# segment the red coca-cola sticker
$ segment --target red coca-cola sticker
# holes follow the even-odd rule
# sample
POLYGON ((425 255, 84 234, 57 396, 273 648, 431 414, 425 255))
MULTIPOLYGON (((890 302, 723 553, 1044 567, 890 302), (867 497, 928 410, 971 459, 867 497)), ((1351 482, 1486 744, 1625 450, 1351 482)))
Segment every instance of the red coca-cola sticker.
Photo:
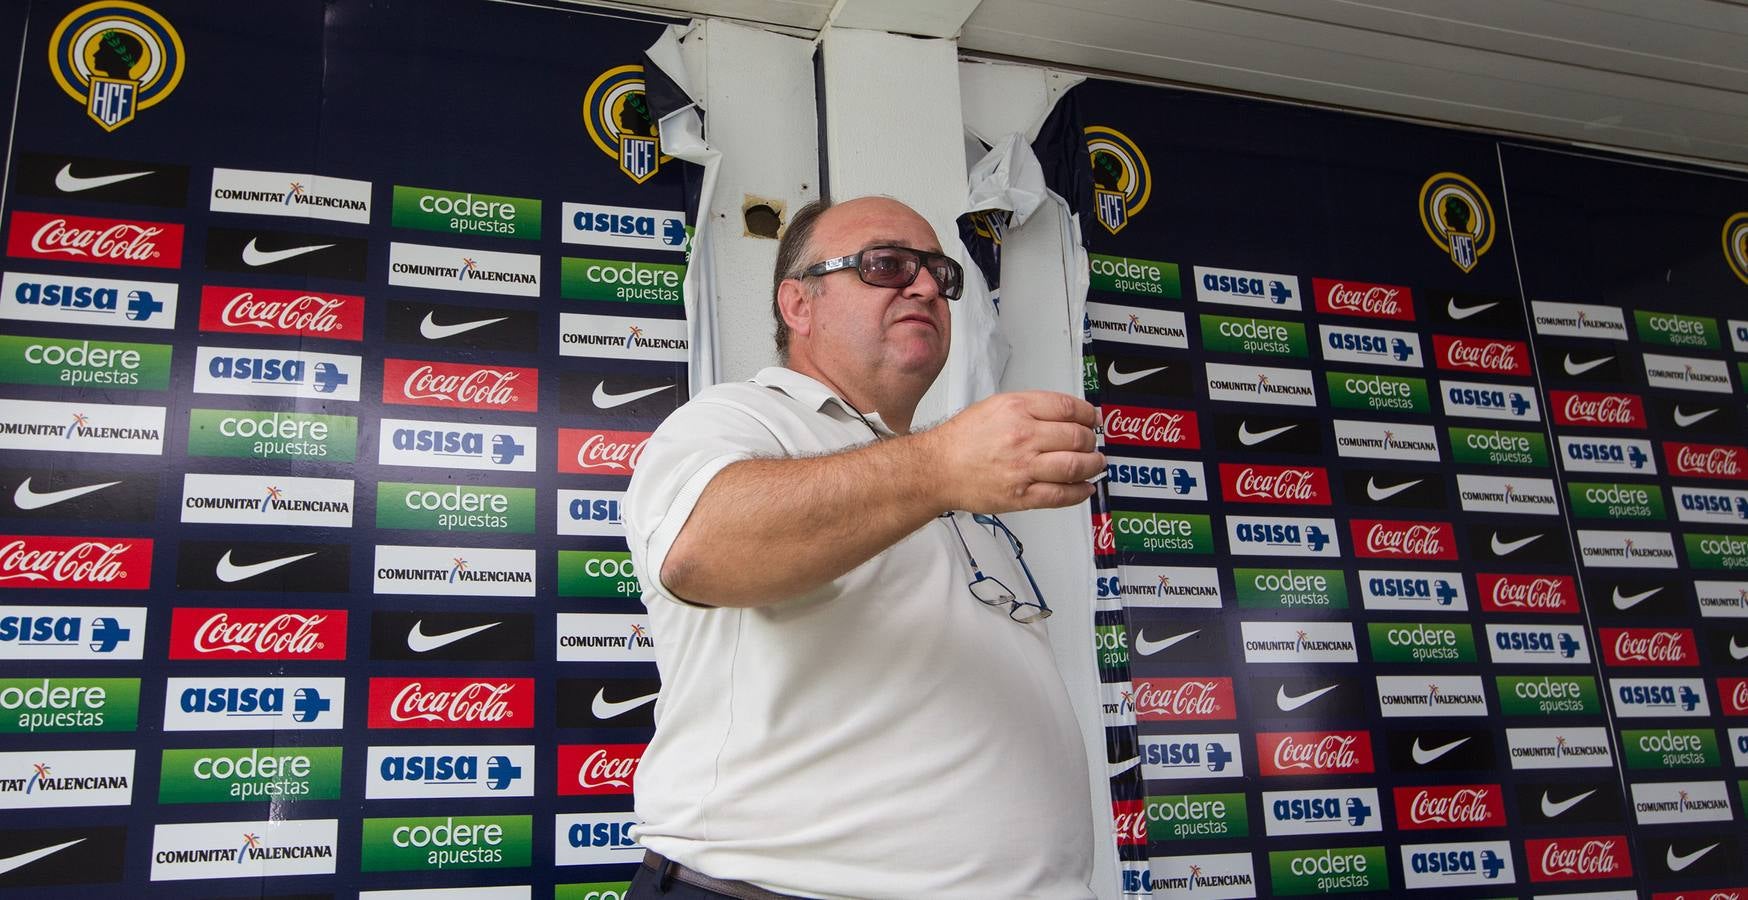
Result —
POLYGON ((560 428, 558 432, 558 469, 561 473, 622 476, 627 478, 633 474, 650 432, 641 432, 560 428))
POLYGON ((1312 278, 1316 309, 1320 312, 1335 314, 1410 321, 1415 318, 1412 292, 1408 287, 1355 281, 1312 278))
POLYGON ((1542 575, 1478 573, 1476 577, 1483 610, 1493 612, 1569 614, 1579 612, 1575 580, 1568 575, 1542 575))
POLYGON ((628 795, 633 792, 634 778, 647 744, 582 744, 558 746, 558 794, 562 796, 591 795, 628 795))
POLYGON ((1403 829, 1427 829, 1501 827, 1507 825, 1499 784, 1472 784, 1407 787, 1394 788, 1397 827, 1403 829))
POLYGON ((1301 505, 1327 505, 1331 503, 1327 472, 1323 467, 1221 463, 1219 468, 1224 495, 1227 501, 1301 505))
POLYGON ((1720 701, 1725 715, 1734 716, 1748 716, 1748 678, 1726 678, 1716 679, 1720 701))
POLYGON ((331 609, 175 608, 172 617, 169 658, 175 660, 344 660, 346 656, 347 611, 331 609))
POLYGON ((1663 448, 1670 475, 1738 480, 1748 479, 1748 449, 1740 446, 1671 442, 1663 442, 1663 448))
POLYGON ((1690 629, 1678 628, 1601 628, 1600 639, 1606 664, 1610 666, 1695 666, 1699 663, 1694 635, 1690 629))
POLYGON ((1633 872, 1624 834, 1592 837, 1566 837, 1524 840, 1524 846, 1532 882, 1619 878, 1630 877, 1633 872))
POLYGON ((1433 336, 1436 364, 1443 369, 1479 372, 1492 374, 1528 377, 1531 373, 1528 346, 1525 342, 1486 338, 1439 335, 1433 336))
POLYGON ((534 723, 534 680, 529 678, 465 677, 381 678, 370 679, 368 728, 531 728, 534 723))
POLYGON ((1232 679, 1221 677, 1205 678, 1157 678, 1136 680, 1132 682, 1135 713, 1138 721, 1207 720, 1228 720, 1236 718, 1232 679))
POLYGON ((524 412, 535 412, 538 408, 538 369, 493 365, 462 364, 389 358, 384 361, 383 398, 384 403, 466 409, 524 412))
POLYGON ((1651 895, 1652 900, 1748 900, 1748 886, 1736 886, 1738 887, 1700 889, 1672 892, 1655 893, 1651 895))
POLYGON ((1637 394, 1556 390, 1548 392, 1555 424, 1580 427, 1646 429, 1646 422, 1642 400, 1637 394))
POLYGON ((217 286, 206 286, 202 289, 199 325, 200 331, 266 335, 314 337, 336 340, 357 341, 362 340, 364 300, 361 296, 321 293, 303 290, 286 290, 217 286))
POLYGON ((7 251, 9 256, 74 262, 175 269, 181 267, 183 228, 181 224, 14 211, 12 218, 7 251))
POLYGON ((1103 440, 1108 444, 1181 449, 1200 449, 1200 441, 1197 414, 1192 411, 1128 406, 1105 405, 1103 409, 1103 440))
POLYGON ((143 538, 115 538, 0 535, 0 588, 142 590, 150 588, 153 540, 143 538))
POLYGON ((1312 775, 1369 773, 1375 771, 1370 732, 1356 731, 1259 732, 1256 736, 1259 769, 1264 776, 1312 775))
POLYGON ((1094 552, 1096 556, 1113 556, 1116 552, 1112 520, 1110 514, 1102 512, 1092 515, 1092 527, 1094 543, 1094 552))
POLYGON ((1147 843, 1147 824, 1144 800, 1140 799, 1112 800, 1113 825, 1118 844, 1122 846, 1144 847, 1147 843))
POLYGON ((1349 522, 1355 556, 1369 558, 1444 560, 1457 559, 1453 525, 1445 522, 1355 519, 1349 522))

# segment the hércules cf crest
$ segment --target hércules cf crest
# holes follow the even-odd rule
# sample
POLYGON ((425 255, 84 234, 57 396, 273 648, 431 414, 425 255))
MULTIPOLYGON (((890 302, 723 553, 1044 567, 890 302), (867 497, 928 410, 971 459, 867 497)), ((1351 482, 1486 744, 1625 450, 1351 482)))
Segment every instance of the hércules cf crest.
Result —
POLYGON ((84 105, 90 118, 110 133, 133 120, 138 111, 147 109, 171 95, 183 75, 185 56, 179 35, 163 16, 144 6, 124 0, 109 0, 83 5, 59 21, 49 41, 49 62, 52 75, 66 94, 84 105))
POLYGON ((1145 207, 1151 193, 1151 173, 1146 159, 1138 147, 1124 134, 1106 126, 1088 126, 1084 129, 1094 184, 1094 197, 1098 222, 1114 235, 1145 207))
POLYGON ((643 66, 632 64, 610 69, 602 73, 589 87, 584 98, 584 119, 591 138, 603 153, 616 160, 621 171, 638 184, 644 183, 658 172, 661 164, 673 158, 661 153, 656 122, 646 101, 643 66))
POLYGON ((1473 181, 1455 172, 1440 172, 1429 178, 1422 186, 1419 197, 1419 212, 1423 226, 1434 243, 1449 254, 1452 262, 1466 273, 1473 269, 1481 256, 1491 248, 1496 232, 1494 213, 1485 195, 1473 181))
POLYGON ((1730 215, 1725 222, 1722 239, 1726 261, 1736 276, 1744 282, 1748 284, 1748 210, 1730 215))

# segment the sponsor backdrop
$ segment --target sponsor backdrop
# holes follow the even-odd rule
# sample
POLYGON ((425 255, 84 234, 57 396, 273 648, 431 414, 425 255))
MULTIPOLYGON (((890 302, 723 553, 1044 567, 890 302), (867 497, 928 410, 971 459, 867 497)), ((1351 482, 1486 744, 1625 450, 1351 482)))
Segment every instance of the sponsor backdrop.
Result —
POLYGON ((1485 135, 1094 80, 1067 94, 1043 130, 1036 149, 1082 218, 1092 268, 1084 328, 1086 392, 1100 403, 1109 476, 1094 513, 1096 634, 1125 894, 1204 897, 1424 891, 1430 896, 1675 896, 1748 884, 1741 847, 1748 786, 1748 666, 1748 180, 1714 173, 1505 144, 1485 135))
POLYGON ((688 347, 681 290, 698 176, 661 152, 650 117, 642 54, 666 26, 654 20, 480 2, 284 2, 252 6, 245 17, 210 2, 33 2, 8 13, 24 44, 0 222, 0 743, 0 894, 63 897, 123 891, 144 896, 347 896, 413 888, 460 889, 458 896, 617 898, 640 852, 629 839, 632 777, 652 727, 653 645, 619 527, 619 500, 646 434, 686 396, 688 347))

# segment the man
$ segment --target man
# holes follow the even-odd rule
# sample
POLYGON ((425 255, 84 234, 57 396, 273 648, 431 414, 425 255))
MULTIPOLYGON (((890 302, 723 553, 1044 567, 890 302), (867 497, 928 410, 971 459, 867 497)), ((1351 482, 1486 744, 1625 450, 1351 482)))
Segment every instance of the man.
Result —
POLYGON ((1088 776, 1081 738, 1039 616, 1042 605, 1006 538, 968 514, 1072 505, 1088 498, 1105 460, 1095 449, 1094 408, 1078 398, 1043 391, 997 395, 972 406, 936 428, 912 433, 914 409, 948 357, 951 298, 958 296, 963 277, 924 218, 890 198, 865 198, 798 211, 779 247, 773 306, 786 367, 766 368, 748 382, 712 386, 672 415, 648 441, 626 497, 628 541, 650 615, 662 685, 656 732, 636 776, 637 836, 649 852, 630 896, 899 898, 1088 897, 1092 842, 1088 776))

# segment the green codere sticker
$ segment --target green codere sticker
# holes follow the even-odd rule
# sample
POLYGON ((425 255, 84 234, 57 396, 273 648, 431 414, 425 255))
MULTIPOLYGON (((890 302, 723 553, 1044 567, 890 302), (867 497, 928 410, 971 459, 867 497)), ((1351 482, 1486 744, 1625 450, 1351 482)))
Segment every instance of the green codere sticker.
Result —
POLYGON ((1454 462, 1466 464, 1503 465, 1546 467, 1550 464, 1546 437, 1539 432, 1516 431, 1488 428, 1449 427, 1447 431, 1454 462))
POLYGON ((140 686, 139 678, 36 678, 0 678, 0 734, 83 732, 130 732, 137 730, 140 686))
POLYGON ((1105 668, 1114 668, 1127 665, 1129 661, 1128 634, 1126 625, 1095 625, 1095 649, 1099 666, 1105 668))
POLYGON ((1205 349, 1213 351, 1301 358, 1308 356, 1308 346, 1305 326, 1298 322, 1201 314, 1199 318, 1202 341, 1205 349))
POLYGON ((1568 484, 1568 495, 1573 515, 1580 518, 1621 519, 1666 519, 1667 515, 1662 488, 1653 484, 1592 482, 1573 482, 1568 484))
POLYGON ((1689 566, 1693 568, 1737 570, 1748 569, 1748 538, 1735 535, 1716 533, 1688 533, 1683 536, 1689 566))
POLYGON ((1716 319, 1705 317, 1639 310, 1635 314, 1635 322, 1639 338, 1644 343, 1654 345, 1717 350, 1722 346, 1716 319))
POLYGON ((1182 299, 1179 270, 1176 264, 1152 260, 1089 253, 1089 286, 1092 291, 1098 292, 1173 299, 1182 299))
POLYGON ((555 885, 554 900, 625 900, 629 892, 630 881, 601 882, 555 885))
POLYGON ((1595 677, 1582 675, 1562 676, 1495 676, 1495 682, 1503 714, 1509 716, 1579 715, 1600 715, 1602 711, 1595 677))
POLYGON ((291 412, 202 409, 190 409, 189 420, 188 453, 193 456, 334 462, 354 462, 357 443, 357 426, 355 417, 291 412))
POLYGON ((1111 514, 1117 548, 1123 552, 1208 554, 1213 552, 1210 518, 1207 514, 1180 514, 1116 511, 1111 514))
POLYGON ((83 388, 111 388, 135 390, 168 390, 172 351, 171 345, 0 335, 0 382, 25 385, 44 385, 83 388))
POLYGON ((1662 729, 1630 729, 1621 731, 1621 744, 1628 769, 1662 769, 1715 767, 1721 765, 1721 756, 1715 731, 1707 728, 1666 728, 1662 729))
POLYGON ((642 596, 629 551, 564 551, 558 553, 558 597, 608 598, 635 597, 642 596))
POLYGON ((1083 360, 1083 392, 1089 396, 1097 393, 1102 389, 1098 376, 1098 364, 1096 358, 1091 355, 1084 355, 1083 360))
POLYGON ((658 263, 566 257, 561 259, 561 296, 568 299, 674 305, 682 304, 682 288, 686 267, 681 264, 658 263))
POLYGON ((532 815, 481 816, 477 815, 452 815, 442 817, 370 818, 364 819, 360 868, 367 872, 431 870, 453 870, 528 867, 531 863, 532 815))
POLYGON ((1185 839, 1236 838, 1247 837, 1250 833, 1246 796, 1242 793, 1214 793, 1147 796, 1144 807, 1149 840, 1156 842, 1185 839))
POLYGON ((1440 624, 1409 622, 1367 624, 1373 661, 1380 663, 1444 663, 1475 662, 1478 658, 1472 628, 1465 624, 1440 624))
POLYGON ((1425 379, 1405 376, 1330 371, 1325 373, 1326 383, 1332 405, 1339 408, 1373 411, 1430 413, 1430 402, 1425 379))
POLYGON ((252 748, 175 749, 162 751, 159 802, 163 804, 267 801, 278 802, 340 799, 341 747, 274 747, 252 748))
POLYGON ((382 482, 377 486, 376 527, 451 532, 534 533, 535 489, 473 485, 382 482))
POLYGON ((1274 851, 1269 854, 1269 860, 1273 893, 1282 896, 1388 890, 1390 882, 1384 846, 1363 846, 1308 850, 1274 851))
POLYGON ((460 234, 479 234, 520 239, 540 239, 542 200, 396 185, 393 190, 392 223, 393 227, 460 234))
POLYGON ((1338 569, 1301 569, 1235 568, 1233 572, 1238 603, 1241 608, 1274 608, 1278 609, 1317 608, 1344 609, 1348 607, 1347 585, 1343 571, 1338 569))

